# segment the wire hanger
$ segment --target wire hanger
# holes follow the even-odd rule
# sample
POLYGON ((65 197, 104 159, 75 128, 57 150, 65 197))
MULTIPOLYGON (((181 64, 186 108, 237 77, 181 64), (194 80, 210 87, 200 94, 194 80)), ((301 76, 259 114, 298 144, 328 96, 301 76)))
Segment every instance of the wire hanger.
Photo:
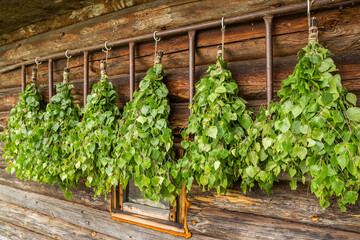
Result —
POLYGON ((153 37, 155 41, 155 47, 154 60, 154 64, 156 64, 157 60, 157 53, 158 43, 161 39, 161 37, 156 37, 156 33, 158 33, 158 31, 154 31, 153 36, 153 37))
POLYGON ((37 60, 41 57, 36 57, 34 61, 36 65, 36 67, 33 67, 32 72, 31 83, 30 81, 31 85, 32 86, 36 86, 37 74, 38 66, 43 62, 39 62, 39 60, 37 60))
POLYGON ((66 68, 69 68, 69 60, 72 56, 71 54, 69 57, 69 54, 70 50, 66 50, 65 52, 65 56, 67 59, 66 68))
POLYGON ((222 17, 221 21, 221 25, 222 39, 222 43, 221 48, 222 46, 222 52, 221 57, 224 62, 224 55, 225 51, 224 46, 225 34, 225 30, 224 17, 222 17))

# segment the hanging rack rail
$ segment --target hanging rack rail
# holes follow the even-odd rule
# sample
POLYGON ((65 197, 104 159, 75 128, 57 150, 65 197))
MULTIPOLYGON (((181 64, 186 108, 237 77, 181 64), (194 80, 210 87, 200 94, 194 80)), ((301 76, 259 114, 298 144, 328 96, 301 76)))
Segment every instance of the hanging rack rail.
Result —
MULTIPOLYGON (((255 20, 261 19, 266 15, 278 16, 292 14, 307 11, 307 2, 275 8, 258 11, 234 17, 225 18, 224 23, 228 25, 231 24, 255 20)), ((161 31, 157 33, 157 37, 162 37, 178 35, 186 33, 190 31, 194 31, 217 27, 221 25, 221 19, 215 20, 183 27, 169 30, 161 31)), ((314 10, 321 8, 328 8, 351 4, 360 2, 360 0, 316 0, 311 8, 314 10)), ((114 41, 106 43, 108 47, 113 47, 128 44, 132 42, 136 43, 146 41, 153 39, 153 33, 152 33, 142 35, 114 41)), ((97 45, 76 49, 68 51, 70 55, 77 55, 86 52, 91 52, 101 50, 104 46, 102 43, 97 45)), ((33 59, 8 66, 0 69, 0 74, 20 67, 24 65, 30 65, 34 63, 33 59)), ((40 61, 45 61, 52 58, 53 60, 64 57, 64 53, 63 52, 37 58, 40 61)))

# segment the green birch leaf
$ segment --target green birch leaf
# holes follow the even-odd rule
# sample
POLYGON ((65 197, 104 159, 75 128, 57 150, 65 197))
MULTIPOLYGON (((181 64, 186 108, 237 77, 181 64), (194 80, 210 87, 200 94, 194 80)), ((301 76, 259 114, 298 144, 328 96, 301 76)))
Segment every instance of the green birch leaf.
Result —
POLYGON ((355 204, 355 203, 358 198, 358 193, 354 191, 353 191, 349 190, 351 191, 346 192, 344 196, 344 200, 349 203, 354 204, 355 204))
POLYGON ((351 93, 347 93, 346 98, 346 100, 354 106, 356 106, 357 98, 355 94, 351 93))
POLYGON ((349 119, 357 122, 360 122, 360 108, 356 107, 352 107, 348 109, 347 110, 348 117, 351 118, 349 119))
POLYGON ((208 128, 206 132, 206 135, 212 138, 216 139, 218 131, 217 127, 216 126, 212 126, 208 128))

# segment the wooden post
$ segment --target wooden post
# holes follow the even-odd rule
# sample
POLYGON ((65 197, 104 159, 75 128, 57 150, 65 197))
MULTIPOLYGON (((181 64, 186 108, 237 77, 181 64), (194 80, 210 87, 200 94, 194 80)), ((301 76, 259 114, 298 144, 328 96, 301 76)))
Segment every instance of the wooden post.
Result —
POLYGON ((134 42, 130 42, 129 45, 129 66, 130 84, 130 101, 134 100, 133 99, 133 94, 135 90, 135 44, 134 42))
POLYGON ((49 77, 48 81, 49 87, 49 101, 50 101, 53 95, 53 60, 51 59, 49 59, 48 64, 48 73, 49 77))
POLYGON ((273 16, 271 15, 265 15, 264 18, 266 30, 266 59, 267 79, 266 83, 267 97, 267 106, 269 106, 270 102, 271 100, 272 102, 273 94, 273 52, 272 31, 272 24, 273 16))
POLYGON ((84 83, 83 88, 84 94, 83 98, 84 102, 84 107, 85 107, 87 99, 87 97, 89 89, 89 54, 86 50, 84 53, 84 83))
POLYGON ((24 92, 26 87, 26 70, 25 65, 21 65, 21 86, 22 92, 24 92))

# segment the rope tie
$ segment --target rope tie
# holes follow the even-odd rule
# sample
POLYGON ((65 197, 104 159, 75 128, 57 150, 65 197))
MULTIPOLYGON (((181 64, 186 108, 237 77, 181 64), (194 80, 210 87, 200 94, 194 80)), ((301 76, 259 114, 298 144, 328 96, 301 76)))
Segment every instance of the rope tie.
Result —
POLYGON ((37 86, 36 85, 37 75, 37 67, 33 67, 32 70, 31 85, 33 87, 37 86))
POLYGON ((154 64, 155 65, 161 63, 163 55, 163 51, 159 50, 161 51, 156 52, 156 58, 154 64))
POLYGON ((70 70, 67 66, 64 70, 63 75, 63 84, 65 85, 69 83, 69 76, 70 70))
POLYGON ((317 17, 312 17, 310 21, 309 30, 309 42, 315 40, 317 43, 318 41, 318 22, 316 18, 317 17))
MULTIPOLYGON (((158 43, 161 39, 160 37, 156 37, 156 35, 157 31, 154 31, 153 36, 155 41, 155 45, 154 60, 154 66, 157 62, 158 56, 158 50, 157 52, 158 47, 158 43)), ((161 63, 161 57, 163 56, 163 52, 161 50, 162 55, 161 53, 160 62, 158 63, 161 63)))
POLYGON ((108 75, 107 74, 106 67, 106 60, 104 61, 105 60, 101 60, 100 63, 101 79, 101 81, 104 81, 104 76, 108 75))

